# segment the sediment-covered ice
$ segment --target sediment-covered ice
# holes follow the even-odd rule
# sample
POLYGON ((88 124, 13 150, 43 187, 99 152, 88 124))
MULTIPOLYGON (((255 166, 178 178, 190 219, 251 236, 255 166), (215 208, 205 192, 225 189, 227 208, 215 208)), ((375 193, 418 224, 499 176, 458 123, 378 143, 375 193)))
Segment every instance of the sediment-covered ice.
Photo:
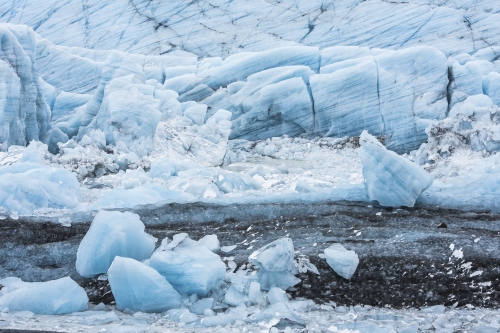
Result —
POLYGON ((354 273, 359 263, 359 258, 355 251, 349 251, 344 248, 341 244, 333 244, 326 249, 324 251, 328 265, 338 274, 346 279, 350 279, 354 273))
POLYGON ((162 312, 171 309, 181 308, 181 297, 168 281, 154 269, 134 259, 116 256, 108 271, 108 277, 112 292, 116 302, 117 309, 122 310, 129 309, 134 311, 151 312, 162 312))
POLYGON ((31 282, 33 283, 23 282, 17 278, 7 278, 0 281, 2 288, 0 291, 0 309, 11 311, 29 311, 36 314, 45 314, 56 315, 88 310, 88 298, 85 290, 69 277, 59 279, 45 282, 31 282))
POLYGON ((432 176, 429 174, 417 164, 408 160, 392 151, 387 150, 376 138, 364 131, 360 137, 360 147, 358 151, 363 167, 363 174, 368 195, 371 200, 377 200, 382 206, 398 207, 402 206, 413 207, 418 196, 427 188, 432 184, 432 176))
POLYGON ((154 249, 156 239, 143 231, 145 227, 138 215, 128 212, 104 211, 100 211, 95 217, 87 233, 82 240, 78 248, 76 259, 76 268, 78 273, 85 277, 92 277, 107 272, 115 257, 118 256, 140 260, 144 260, 149 258, 154 249))

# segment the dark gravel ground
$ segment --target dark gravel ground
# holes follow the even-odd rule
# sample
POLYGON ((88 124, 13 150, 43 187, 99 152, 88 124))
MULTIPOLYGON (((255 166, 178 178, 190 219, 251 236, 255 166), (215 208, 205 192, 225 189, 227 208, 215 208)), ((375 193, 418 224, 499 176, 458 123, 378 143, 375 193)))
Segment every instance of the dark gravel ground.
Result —
MULTIPOLYGON (((195 240, 209 234, 217 234, 222 246, 238 244, 236 249, 222 257, 231 257, 240 266, 252 251, 278 238, 287 236, 293 239, 297 257, 307 258, 318 268, 320 276, 310 272, 297 275, 303 281, 288 291, 294 297, 305 297, 320 303, 334 302, 338 305, 352 305, 361 304, 399 308, 440 304, 461 306, 467 304, 481 307, 498 308, 500 303, 500 216, 484 212, 470 212, 420 207, 394 210, 354 203, 330 203, 316 206, 308 204, 300 214, 300 206, 290 207, 295 217, 259 218, 253 216, 233 218, 225 212, 224 218, 216 217, 219 222, 189 222, 189 217, 196 213, 196 209, 214 212, 214 207, 194 205, 181 223, 173 223, 167 209, 156 211, 152 214, 144 210, 137 211, 146 223, 146 231, 160 239, 185 231, 195 240), (335 274, 319 255, 326 247, 337 241, 359 255, 360 263, 353 277, 347 280, 335 274), (463 259, 452 256, 451 244, 463 251, 463 259), (483 273, 474 276, 470 274, 479 271, 483 273)), ((17 276, 29 281, 46 280, 69 275, 84 286, 93 302, 112 302, 113 298, 107 281, 92 280, 79 277, 74 268, 77 247, 90 223, 75 223, 68 227, 53 223, 6 219, 0 223, 0 277, 17 276)), ((286 204, 270 209, 276 213, 286 211, 286 204)), ((230 207, 235 212, 239 207, 230 207)))

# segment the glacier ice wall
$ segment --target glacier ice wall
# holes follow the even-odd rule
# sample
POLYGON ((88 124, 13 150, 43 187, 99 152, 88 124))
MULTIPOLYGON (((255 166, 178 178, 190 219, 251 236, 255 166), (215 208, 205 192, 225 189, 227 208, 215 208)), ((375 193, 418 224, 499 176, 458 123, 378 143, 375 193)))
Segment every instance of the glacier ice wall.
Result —
POLYGON ((223 57, 242 51, 263 51, 277 46, 306 45, 324 47, 339 45, 363 46, 396 49, 410 46, 425 45, 434 46, 448 55, 474 51, 492 45, 500 45, 500 38, 496 28, 500 18, 500 4, 495 0, 470 1, 466 0, 447 1, 423 0, 392 1, 376 0, 299 1, 289 0, 271 2, 263 0, 250 1, 238 0, 229 2, 220 0, 187 2, 181 0, 165 1, 118 0, 112 1, 85 1, 71 0, 63 2, 53 0, 41 2, 34 0, 22 1, 5 1, 0 4, 0 21, 33 26, 36 32, 57 44, 104 50, 114 49, 135 53, 160 55, 177 50, 183 50, 203 56, 223 57))
POLYGON ((0 28, 0 150, 5 150, 11 145, 25 145, 32 140, 43 141, 50 127, 50 109, 46 103, 39 84, 37 72, 35 68, 36 54, 36 45, 35 34, 30 27, 17 25, 3 24, 0 28))

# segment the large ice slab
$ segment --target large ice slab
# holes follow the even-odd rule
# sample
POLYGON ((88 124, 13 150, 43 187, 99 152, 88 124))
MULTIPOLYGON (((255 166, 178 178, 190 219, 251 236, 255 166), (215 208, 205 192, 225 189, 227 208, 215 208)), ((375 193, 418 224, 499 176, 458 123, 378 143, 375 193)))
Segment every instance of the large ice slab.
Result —
POLYGON ((153 268, 166 278, 179 293, 190 295, 195 293, 200 296, 204 296, 221 282, 225 275, 226 267, 219 256, 209 250, 206 246, 188 238, 186 234, 175 235, 173 241, 157 251, 152 255, 149 264, 153 268))
POLYGON ((41 160, 38 149, 38 143, 33 141, 24 151, 22 158, 18 161, 10 165, 0 167, 0 206, 2 206, 11 212, 21 215, 32 215, 36 210, 74 208, 81 202, 81 194, 80 185, 74 174, 67 170, 56 167, 50 167, 44 164, 41 160))
POLYGON ((69 277, 59 279, 45 282, 24 283, 18 279, 10 278, 0 280, 0 284, 7 290, 0 293, 0 309, 6 308, 10 311, 30 311, 37 314, 43 314, 56 315, 88 310, 88 298, 85 290, 69 277))
POLYGON ((386 206, 397 207, 402 206, 413 207, 418 196, 427 188, 432 184, 432 176, 425 171, 417 164, 400 156, 394 152, 387 150, 376 138, 364 131, 360 137, 360 147, 358 151, 363 167, 363 174, 368 195, 371 200, 377 200, 381 205, 386 206))
POLYGON ((326 260, 329 266, 338 274, 346 279, 350 279, 354 273, 359 263, 359 258, 355 251, 349 251, 344 248, 341 244, 333 244, 323 251, 326 256, 326 260))
POLYGON ((79 274, 85 277, 93 277, 102 273, 106 273, 111 264, 116 256, 131 258, 139 260, 143 260, 149 258, 154 249, 156 239, 143 231, 145 227, 138 215, 129 212, 99 211, 92 223, 87 233, 82 240, 78 248, 76 262, 76 268, 79 274))
POLYGON ((171 309, 180 308, 182 302, 179 294, 165 278, 152 268, 134 259, 117 256, 114 260, 108 271, 108 278, 114 298, 115 298, 117 309, 122 310, 129 309, 134 311, 151 312, 162 312, 171 309))

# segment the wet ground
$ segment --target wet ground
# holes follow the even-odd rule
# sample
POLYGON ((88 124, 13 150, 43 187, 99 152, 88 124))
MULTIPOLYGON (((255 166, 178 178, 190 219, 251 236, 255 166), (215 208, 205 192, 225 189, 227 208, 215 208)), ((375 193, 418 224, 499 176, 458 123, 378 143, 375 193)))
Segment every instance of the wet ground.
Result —
MULTIPOLYGON (((227 254, 220 253, 224 260, 233 260, 240 266, 254 250, 278 238, 287 236, 293 239, 297 258, 307 258, 318 268, 320 276, 310 272, 297 275, 303 281, 288 291, 294 297, 305 297, 320 303, 334 302, 338 305, 366 305, 397 308, 416 307, 437 304, 498 308, 500 303, 500 216, 484 212, 467 212, 420 207, 394 210, 354 203, 331 203, 314 205, 275 205, 271 208, 265 205, 253 206, 254 213, 245 215, 240 212, 252 211, 252 207, 224 206, 218 215, 213 215, 216 222, 200 222, 195 212, 206 217, 217 212, 217 207, 201 204, 184 207, 169 204, 154 211, 137 210, 146 225, 146 230, 159 239, 186 231, 194 240, 208 234, 217 234, 222 246, 238 245, 236 249, 227 254), (360 259, 358 269, 349 281, 335 274, 320 255, 326 247, 335 242, 343 244, 347 249, 356 251, 360 259), (189 221, 191 215, 194 222, 189 221)), ((90 222, 74 223, 65 227, 58 223, 6 219, 0 223, 0 277, 17 276, 27 281, 47 280, 69 275, 86 288, 91 301, 108 303, 114 301, 106 281, 84 279, 78 276, 74 268, 77 247, 89 226, 90 222)))

